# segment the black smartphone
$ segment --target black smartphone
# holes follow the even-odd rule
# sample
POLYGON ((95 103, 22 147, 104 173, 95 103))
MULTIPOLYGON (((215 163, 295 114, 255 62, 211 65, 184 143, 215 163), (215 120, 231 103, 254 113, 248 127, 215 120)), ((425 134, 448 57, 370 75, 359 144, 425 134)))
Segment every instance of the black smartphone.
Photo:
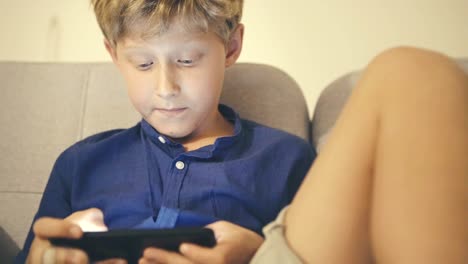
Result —
POLYGON ((196 227, 196 228, 155 229, 117 229, 104 232, 84 232, 83 236, 79 239, 73 239, 55 238, 49 239, 54 246, 78 248, 84 250, 88 255, 91 262, 114 258, 119 258, 126 259, 129 264, 133 263, 137 263, 145 248, 150 247, 155 247, 171 251, 178 251, 179 245, 184 242, 196 244, 206 247, 213 247, 217 244, 213 231, 207 228, 196 227))

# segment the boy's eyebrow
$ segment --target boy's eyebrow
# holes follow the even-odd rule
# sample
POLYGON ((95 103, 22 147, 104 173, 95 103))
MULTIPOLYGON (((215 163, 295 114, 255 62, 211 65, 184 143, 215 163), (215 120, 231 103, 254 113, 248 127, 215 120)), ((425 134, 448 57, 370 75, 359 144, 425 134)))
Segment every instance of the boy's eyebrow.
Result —
POLYGON ((124 47, 123 50, 122 50, 125 55, 145 55, 150 53, 145 51, 144 52, 144 48, 138 47, 124 47))
MULTIPOLYGON (((122 51, 124 55, 129 56, 141 55, 142 56, 151 56, 152 52, 148 50, 151 49, 146 47, 140 46, 135 46, 131 45, 133 46, 122 47, 122 51)), ((195 39, 190 40, 176 45, 178 46, 182 49, 192 48, 197 49, 202 49, 203 47, 202 45, 203 41, 195 39)))
POLYGON ((132 61, 142 59, 151 58, 154 56, 150 54, 151 53, 135 50, 137 49, 133 49, 129 50, 123 50, 122 53, 123 56, 121 56, 127 60, 132 61))

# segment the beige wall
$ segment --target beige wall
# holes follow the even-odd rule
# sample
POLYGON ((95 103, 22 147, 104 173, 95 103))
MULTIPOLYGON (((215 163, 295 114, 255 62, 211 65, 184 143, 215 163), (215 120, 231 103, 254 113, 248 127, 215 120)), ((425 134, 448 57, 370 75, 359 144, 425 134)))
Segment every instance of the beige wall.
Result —
MULTIPOLYGON (((319 93, 323 87, 335 78, 348 71, 362 67, 377 53, 389 47, 399 45, 412 45, 434 49, 455 57, 460 56, 468 57, 468 0, 395 0, 391 1, 357 0, 353 1, 339 0, 316 1, 312 0, 245 0, 244 22, 246 26, 244 49, 240 61, 272 64, 284 70, 297 80, 302 88, 310 106, 314 105, 319 93)), ((22 1, 0 0, 0 31, 2 35, 0 43, 0 60, 61 61, 108 61, 108 57, 102 45, 102 38, 88 4, 88 0, 38 0, 22 1)))

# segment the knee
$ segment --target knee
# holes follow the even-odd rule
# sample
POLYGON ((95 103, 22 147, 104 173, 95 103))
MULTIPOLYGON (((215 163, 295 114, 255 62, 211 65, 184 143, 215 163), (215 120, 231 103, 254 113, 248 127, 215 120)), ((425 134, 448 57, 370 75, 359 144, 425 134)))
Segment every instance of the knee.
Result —
POLYGON ((373 59, 369 65, 369 67, 379 67, 383 70, 392 71, 401 75, 409 75, 414 76, 414 74, 423 74, 429 76, 433 76, 433 74, 438 72, 443 73, 449 73, 451 72, 465 75, 460 67, 450 58, 444 54, 429 50, 412 47, 403 46, 387 49, 379 54, 373 59))
POLYGON ((415 47, 407 46, 398 46, 387 49, 383 51, 374 58, 378 61, 397 60, 408 60, 413 61, 419 59, 426 59, 430 58, 439 60, 437 59, 447 60, 448 58, 447 56, 441 53, 434 51, 415 47))
POLYGON ((468 91, 468 76, 458 64, 454 60, 443 54, 428 50, 410 47, 396 47, 384 51, 376 56, 370 63, 365 72, 367 75, 374 76, 381 82, 390 85, 382 85, 388 88, 389 86, 393 89, 403 88, 408 93, 408 88, 420 90, 433 88, 436 89, 441 88, 446 89, 449 87, 443 84, 456 83, 455 87, 465 87, 468 91))

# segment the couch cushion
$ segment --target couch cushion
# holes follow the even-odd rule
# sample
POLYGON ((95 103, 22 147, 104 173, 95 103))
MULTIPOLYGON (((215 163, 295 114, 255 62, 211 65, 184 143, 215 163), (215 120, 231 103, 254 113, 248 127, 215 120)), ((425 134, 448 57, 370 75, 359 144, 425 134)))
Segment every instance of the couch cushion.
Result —
POLYGON ((87 81, 86 90, 87 101, 83 113, 83 124, 81 137, 86 137, 93 134, 107 130, 118 128, 127 128, 136 124, 141 118, 140 114, 134 109, 127 95, 127 91, 122 77, 118 72, 116 67, 110 63, 102 63, 89 65, 90 70, 87 81))
POLYGON ((77 140, 79 136, 78 132, 81 122, 81 111, 84 100, 83 87, 87 74, 86 69, 75 65, 67 64, 62 65, 42 63, 38 64, 20 63, 0 63, 0 74, 2 95, 0 107, 0 133, 2 137, 0 144, 0 151, 3 155, 0 164, 0 173, 1 177, 0 188, 0 224, 18 244, 22 244, 46 182, 54 160, 63 149, 77 140))
POLYGON ((327 138, 329 132, 333 126, 350 94, 359 77, 360 72, 352 72, 354 73, 349 73, 337 79, 330 84, 322 91, 315 108, 312 126, 312 141, 318 152, 320 151, 327 138))
POLYGON ((70 65, 11 63, 0 63, 0 74, 2 95, 0 107, 0 118, 1 122, 0 131, 2 138, 0 142, 0 151, 3 155, 0 165, 0 174, 2 178, 0 192, 10 192, 14 191, 29 192, 41 192, 51 169, 51 165, 62 149, 76 141, 79 136, 77 132, 81 122, 81 115, 80 110, 84 102, 83 87, 83 81, 88 73, 81 67, 70 65))
POLYGON ((0 228, 0 256, 2 256, 2 260, 6 263, 13 263, 14 258, 17 254, 19 252, 19 248, 15 242, 12 239, 5 231, 1 226, 0 228))
POLYGON ((296 135, 308 141, 310 133, 309 128, 309 113, 307 105, 301 89, 295 81, 288 75, 284 72, 271 66, 256 64, 241 63, 228 68, 226 73, 225 84, 221 98, 221 102, 231 106, 238 111, 241 117, 253 120, 269 126, 281 129, 296 135))
POLYGON ((460 58, 462 59, 458 59, 457 61, 461 68, 468 74, 468 58, 460 58))
POLYGON ((14 192, 8 193, 2 192, 0 195, 0 204, 3 204, 0 208, 0 227, 4 229, 18 246, 22 247, 23 244, 35 213, 37 210, 42 194, 40 193, 30 193, 14 192))

